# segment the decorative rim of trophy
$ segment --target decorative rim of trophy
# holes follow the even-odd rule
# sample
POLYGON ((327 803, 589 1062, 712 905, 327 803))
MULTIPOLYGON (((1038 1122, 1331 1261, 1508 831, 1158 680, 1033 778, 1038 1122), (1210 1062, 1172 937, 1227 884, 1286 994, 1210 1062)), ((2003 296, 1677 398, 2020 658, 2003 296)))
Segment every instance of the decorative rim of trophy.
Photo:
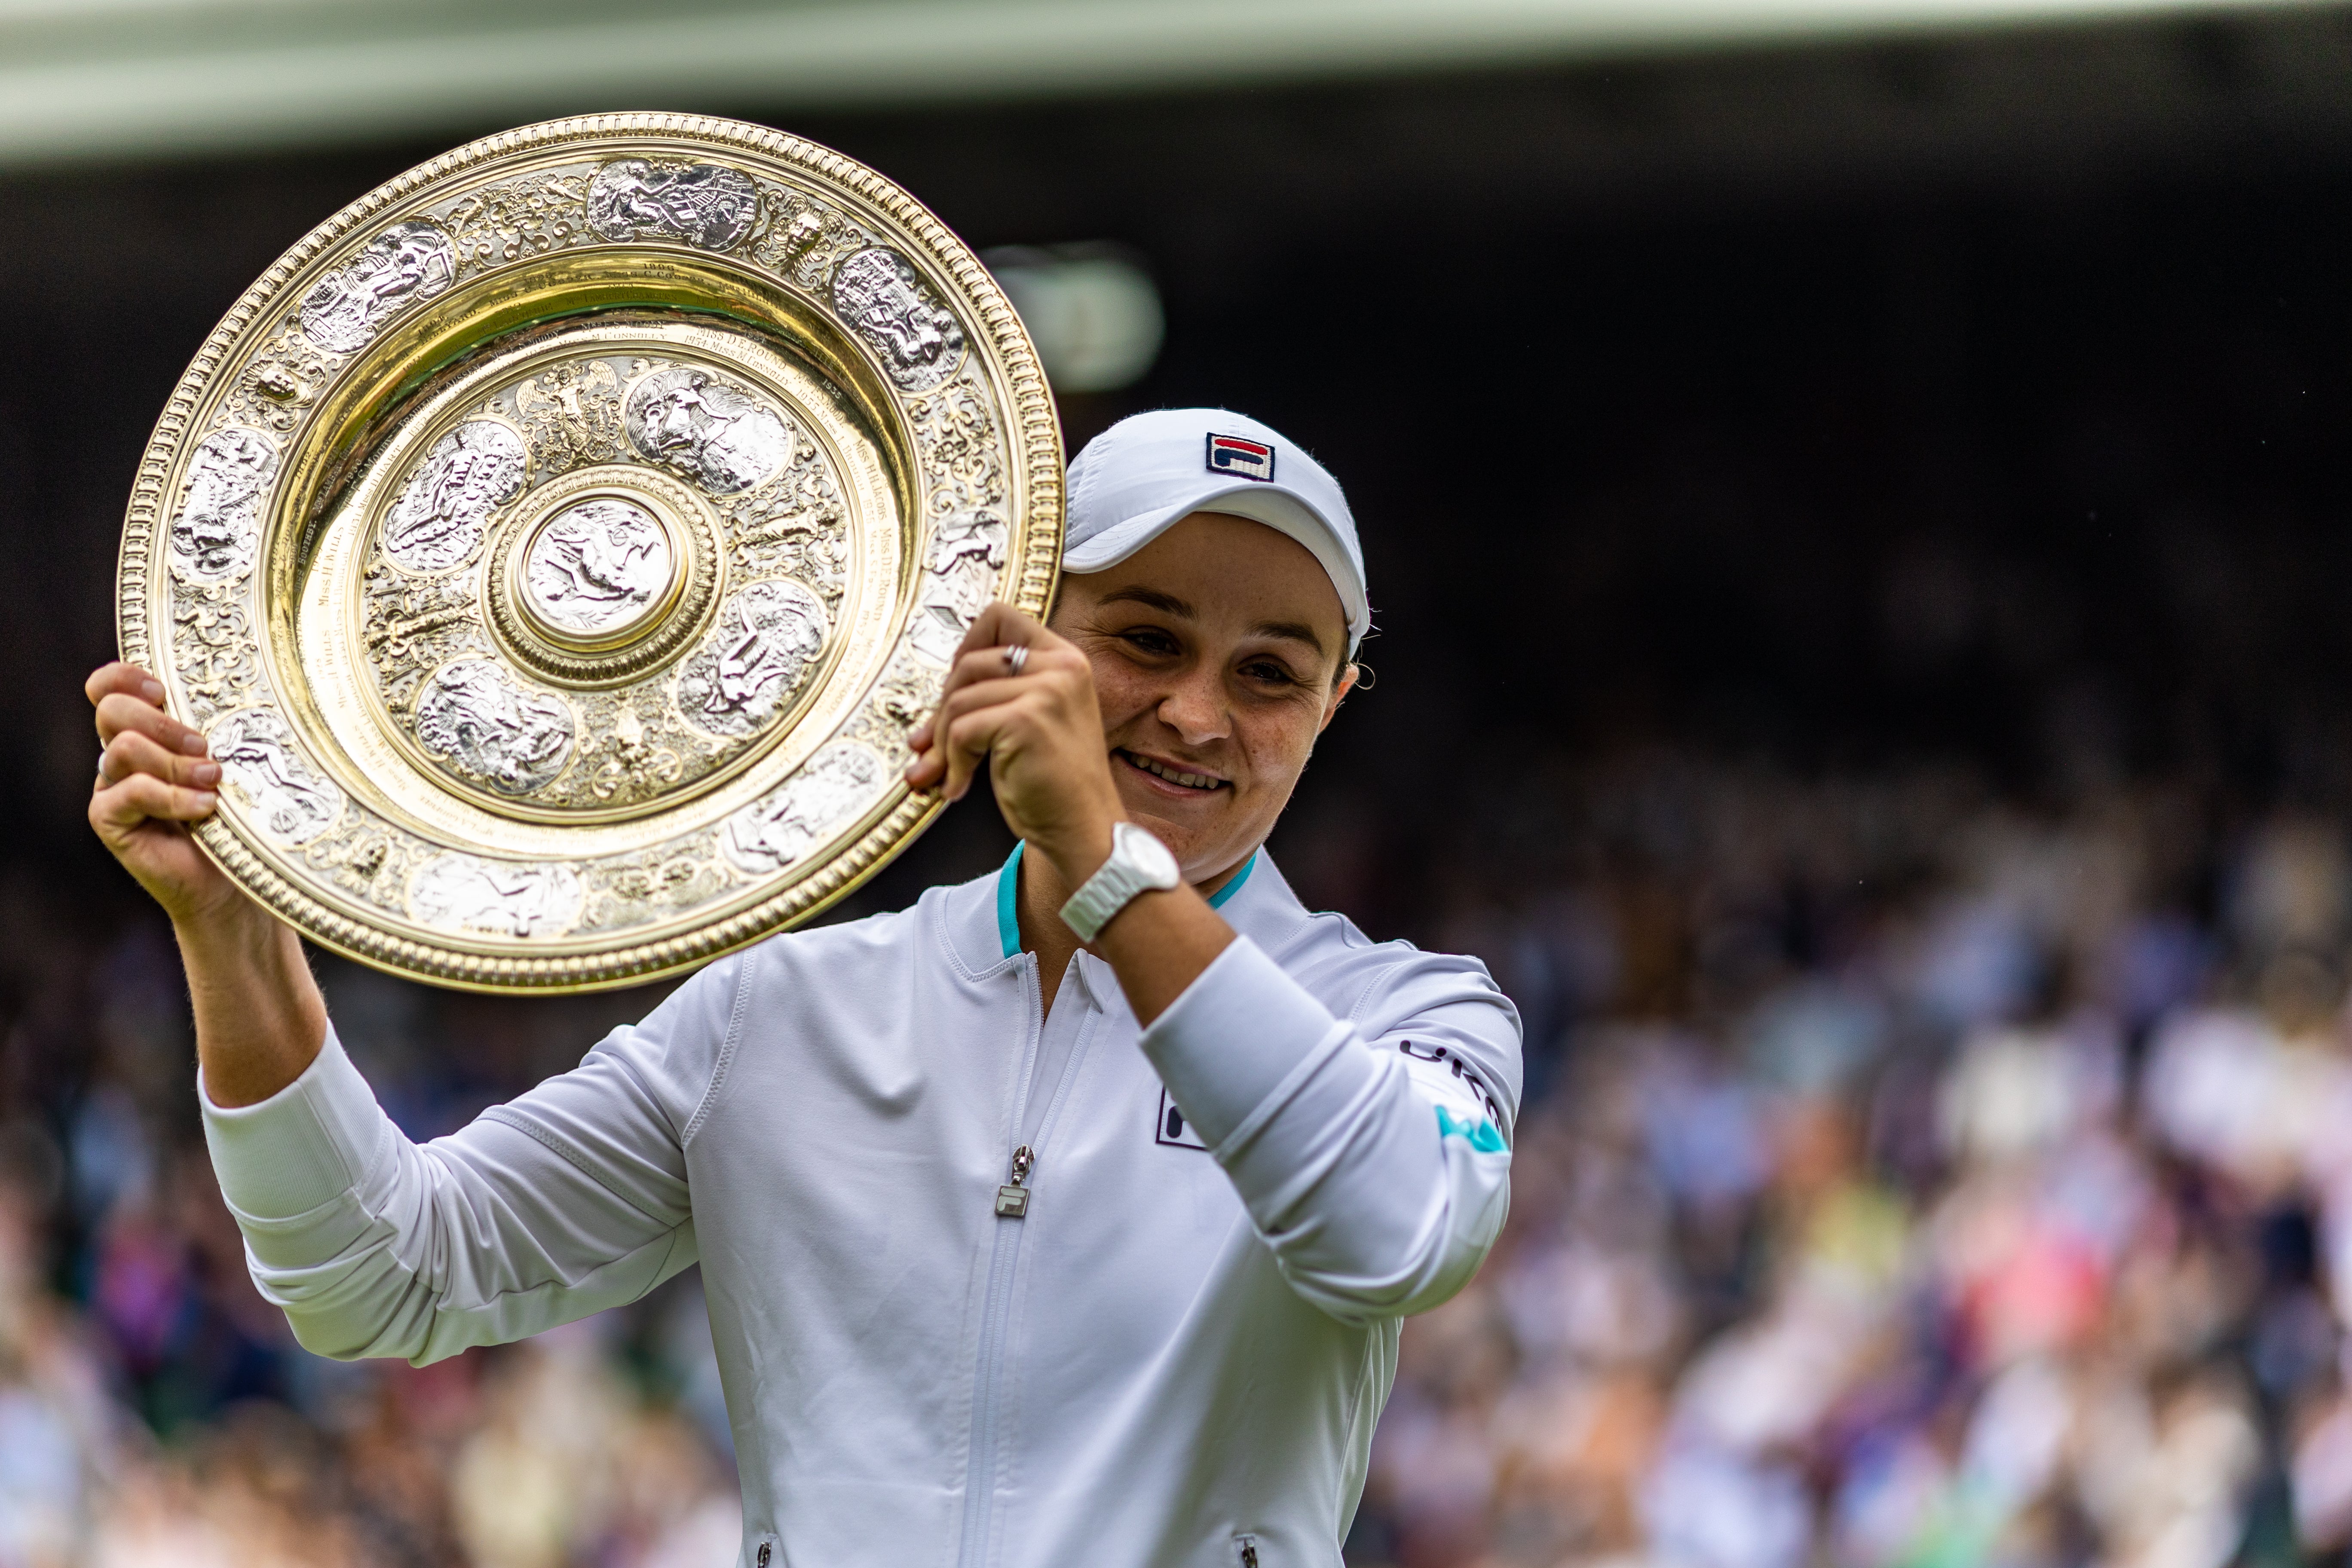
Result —
POLYGON ((767 128, 701 116, 638 113, 568 118, 476 141, 384 184, 305 236, 240 299, 194 360, 154 428, 127 512, 117 581, 120 647, 163 681, 171 711, 205 734, 223 770, 219 809, 195 837, 241 886, 318 943, 380 967, 464 989, 587 990, 667 975, 810 918, 876 872, 942 809, 903 784, 907 731, 936 705, 954 647, 988 601, 1045 614, 1061 559, 1064 462, 1055 411, 1036 356, 1012 307, 971 253, 912 197, 847 157, 767 128))

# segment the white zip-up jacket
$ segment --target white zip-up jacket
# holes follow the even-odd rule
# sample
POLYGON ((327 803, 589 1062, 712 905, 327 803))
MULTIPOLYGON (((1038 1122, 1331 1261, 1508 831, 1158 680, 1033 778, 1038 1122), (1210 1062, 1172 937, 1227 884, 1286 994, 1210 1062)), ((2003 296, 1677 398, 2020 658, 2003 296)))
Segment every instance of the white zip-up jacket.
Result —
POLYGON ((909 910, 775 938, 704 969, 637 1026, 614 1031, 572 1069, 423 1147, 398 1132, 333 1037, 297 1082, 255 1107, 204 1110, 212 1154, 258 1285, 315 1352, 431 1361, 628 1302, 698 1259, 742 1475, 745 1568, 1337 1568, 1395 1364, 1400 1318, 1442 1302, 1471 1279, 1502 1223, 1520 1072, 1518 1016, 1476 961, 1369 942, 1340 916, 1307 913, 1263 853, 1218 901, 1239 936, 1149 1029, 1140 1031, 1108 963, 1079 952, 1047 1012, 1012 910, 1019 855, 997 876, 929 892, 909 910), (1003 1195, 1019 1146, 1034 1157, 1018 1194, 1003 1195))

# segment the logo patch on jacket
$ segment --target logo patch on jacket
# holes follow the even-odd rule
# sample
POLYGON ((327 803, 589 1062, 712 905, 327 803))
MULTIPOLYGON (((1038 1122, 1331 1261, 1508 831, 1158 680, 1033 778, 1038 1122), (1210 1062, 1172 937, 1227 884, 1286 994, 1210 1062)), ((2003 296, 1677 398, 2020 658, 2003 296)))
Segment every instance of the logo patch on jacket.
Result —
POLYGON ((1442 1045, 1419 1044, 1406 1038, 1398 1044, 1402 1054, 1419 1062, 1448 1068, 1453 1078, 1476 1100, 1493 1121, 1499 1122, 1503 1118, 1502 1107, 1476 1068, 1442 1045))
POLYGON ((1159 1144, 1205 1151, 1208 1147, 1183 1115, 1163 1085, 1160 1101, 1159 1118, 1155 1127, 1155 1142, 1159 1144))
POLYGON ((1210 434, 1207 438, 1206 467, 1211 472, 1264 482, 1271 482, 1275 477, 1276 452, 1272 446, 1240 437, 1210 434))

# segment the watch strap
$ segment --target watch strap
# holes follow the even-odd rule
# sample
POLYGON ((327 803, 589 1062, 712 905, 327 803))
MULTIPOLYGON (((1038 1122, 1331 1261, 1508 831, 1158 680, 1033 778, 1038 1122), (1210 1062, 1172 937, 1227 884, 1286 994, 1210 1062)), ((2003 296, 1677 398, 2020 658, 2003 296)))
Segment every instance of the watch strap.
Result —
POLYGON ((1173 889, 1181 878, 1171 856, 1147 830, 1129 822, 1114 825, 1112 855, 1061 908, 1061 919, 1082 941, 1089 943, 1132 899, 1146 891, 1173 889))

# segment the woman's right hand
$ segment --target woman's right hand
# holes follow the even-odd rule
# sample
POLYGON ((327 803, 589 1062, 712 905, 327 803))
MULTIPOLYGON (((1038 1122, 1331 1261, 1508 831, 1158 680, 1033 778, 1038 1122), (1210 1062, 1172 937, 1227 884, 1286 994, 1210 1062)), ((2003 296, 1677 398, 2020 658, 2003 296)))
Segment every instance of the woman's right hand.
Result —
POLYGON ((204 736, 163 711, 163 685, 137 666, 116 661, 95 671, 86 684, 104 748, 89 813, 91 826, 117 858, 163 908, 173 922, 187 973, 205 1091, 213 1104, 226 1108, 259 1103, 295 1080, 315 1058, 327 1033, 325 1005, 294 931, 247 895, 197 845, 189 827, 215 811, 222 767, 208 757, 204 736))
POLYGON ((103 748, 88 816, 100 839, 179 926, 201 921, 246 899, 240 889, 197 846, 188 826, 210 816, 215 807, 221 767, 208 758, 205 737, 163 710, 163 686, 144 669, 120 660, 100 668, 85 682, 103 748))

